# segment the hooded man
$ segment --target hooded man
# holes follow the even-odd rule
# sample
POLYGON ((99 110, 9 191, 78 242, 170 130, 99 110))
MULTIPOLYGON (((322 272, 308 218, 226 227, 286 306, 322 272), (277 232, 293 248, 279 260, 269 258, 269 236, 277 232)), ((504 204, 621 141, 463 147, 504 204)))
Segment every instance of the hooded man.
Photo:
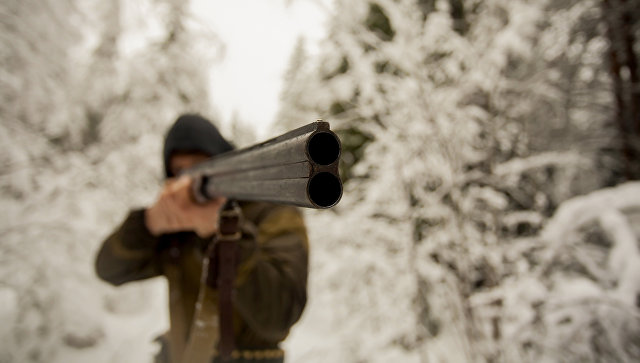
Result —
MULTIPOLYGON (((216 236, 219 211, 226 199, 219 198, 202 205, 194 203, 190 195, 192 179, 187 176, 176 177, 184 170, 211 157, 234 149, 209 121, 197 115, 183 115, 177 119, 166 135, 164 150, 164 166, 167 180, 155 203, 147 208, 132 210, 121 225, 104 241, 96 259, 96 272, 100 278, 114 285, 165 275, 169 284, 170 331, 161 338, 163 347, 156 362, 179 363, 188 340, 196 309, 196 302, 201 285, 202 266, 205 250, 216 236)), ((300 317, 306 303, 306 287, 308 267, 308 240, 302 216, 298 209, 290 206, 253 202, 241 202, 242 218, 237 270, 233 295, 233 334, 236 348, 233 353, 231 362, 284 362, 284 352, 278 347, 288 334, 290 328, 300 317)), ((214 355, 210 360, 217 363, 221 358, 214 355)))

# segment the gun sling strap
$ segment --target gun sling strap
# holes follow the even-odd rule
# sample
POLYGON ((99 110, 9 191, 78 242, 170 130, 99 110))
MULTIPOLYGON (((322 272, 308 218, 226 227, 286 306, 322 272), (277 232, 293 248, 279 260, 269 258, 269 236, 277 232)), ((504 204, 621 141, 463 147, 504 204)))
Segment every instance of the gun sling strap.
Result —
POLYGON ((209 246, 203 265, 202 281, 190 334, 181 363, 201 363, 210 362, 212 356, 218 354, 223 362, 231 358, 234 351, 233 310, 232 294, 236 273, 237 240, 241 237, 240 226, 241 210, 235 201, 229 201, 220 213, 218 238, 209 246), (218 301, 217 307, 212 303, 218 301))
POLYGON ((236 259, 238 247, 236 243, 241 237, 240 226, 241 210, 236 202, 229 202, 222 211, 220 217, 218 248, 218 287, 220 294, 219 300, 220 322, 220 356, 224 359, 229 358, 234 348, 233 311, 232 293, 236 276, 236 259))

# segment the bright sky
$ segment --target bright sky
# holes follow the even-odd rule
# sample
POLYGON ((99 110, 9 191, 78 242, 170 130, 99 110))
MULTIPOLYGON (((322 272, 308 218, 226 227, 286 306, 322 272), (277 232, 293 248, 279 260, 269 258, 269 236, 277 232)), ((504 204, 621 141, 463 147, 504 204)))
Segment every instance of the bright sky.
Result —
POLYGON ((323 38, 326 31, 325 25, 327 0, 203 0, 194 0, 192 8, 194 14, 206 21, 208 26, 225 42, 225 55, 223 61, 215 65, 211 71, 211 97, 224 122, 229 122, 235 113, 244 122, 255 125, 258 139, 264 138, 268 133, 268 128, 274 120, 279 106, 279 97, 282 85, 282 77, 287 67, 291 53, 298 37, 303 35, 307 40, 307 49, 313 54, 317 49, 317 43, 323 38))

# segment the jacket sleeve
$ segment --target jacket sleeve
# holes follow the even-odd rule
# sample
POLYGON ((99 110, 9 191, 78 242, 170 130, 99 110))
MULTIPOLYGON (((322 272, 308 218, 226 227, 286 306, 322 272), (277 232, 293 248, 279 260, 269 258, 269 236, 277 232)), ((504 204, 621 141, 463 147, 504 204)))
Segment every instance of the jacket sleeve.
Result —
POLYGON ((144 223, 144 210, 135 210, 130 212, 120 227, 115 230, 103 243, 96 257, 95 266, 97 275, 103 280, 117 286, 127 282, 139 280, 157 276, 161 274, 160 256, 157 252, 158 243, 159 239, 150 234, 144 223))
POLYGON ((280 342, 287 336, 290 328, 300 317, 307 300, 308 248, 308 242, 306 230, 301 213, 296 207, 267 205, 257 222, 245 222, 243 229, 250 235, 242 239, 247 245, 253 242, 254 248, 250 249, 243 246, 243 255, 238 270, 235 306, 251 329, 266 339, 280 342), (246 239, 256 238, 254 242, 246 239))

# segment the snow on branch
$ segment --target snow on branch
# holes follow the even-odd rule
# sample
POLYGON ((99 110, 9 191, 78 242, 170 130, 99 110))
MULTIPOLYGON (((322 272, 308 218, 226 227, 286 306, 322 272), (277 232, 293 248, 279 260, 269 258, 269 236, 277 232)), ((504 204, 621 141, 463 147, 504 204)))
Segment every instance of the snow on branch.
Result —
POLYGON ((600 215, 599 221, 606 233, 613 242, 613 246, 610 252, 608 262, 608 268, 617 282, 616 295, 620 300, 630 305, 636 304, 636 297, 640 292, 640 252, 638 248, 638 240, 632 229, 628 219, 620 211, 612 209, 608 209, 600 215))
POLYGON ((507 161, 496 166, 493 170, 493 175, 500 177, 512 175, 520 175, 525 172, 530 170, 543 168, 549 166, 580 165, 587 164, 589 160, 585 157, 573 152, 546 152, 523 158, 514 158, 507 161))
POLYGON ((543 270, 549 268, 559 255, 561 250, 574 242, 581 240, 576 236, 582 228, 593 223, 598 223, 612 244, 607 259, 607 278, 614 282, 615 289, 613 295, 626 304, 633 306, 640 291, 640 252, 638 248, 638 239, 629 220, 625 214, 640 211, 640 182, 630 182, 619 186, 600 190, 584 196, 574 198, 565 202, 559 207, 557 212, 544 228, 541 235, 543 241, 550 243, 551 247, 542 264, 543 270))
MULTIPOLYGON (((567 201, 560 205, 557 211, 544 228, 541 237, 547 241, 554 241, 559 244, 566 242, 568 235, 585 224, 598 218, 608 211, 622 211, 636 209, 640 209, 640 182, 630 182, 616 187, 599 190, 584 196, 577 197, 567 201)), ((605 218, 610 223, 611 218, 605 218)), ((607 228, 604 224, 603 227, 607 228)))

